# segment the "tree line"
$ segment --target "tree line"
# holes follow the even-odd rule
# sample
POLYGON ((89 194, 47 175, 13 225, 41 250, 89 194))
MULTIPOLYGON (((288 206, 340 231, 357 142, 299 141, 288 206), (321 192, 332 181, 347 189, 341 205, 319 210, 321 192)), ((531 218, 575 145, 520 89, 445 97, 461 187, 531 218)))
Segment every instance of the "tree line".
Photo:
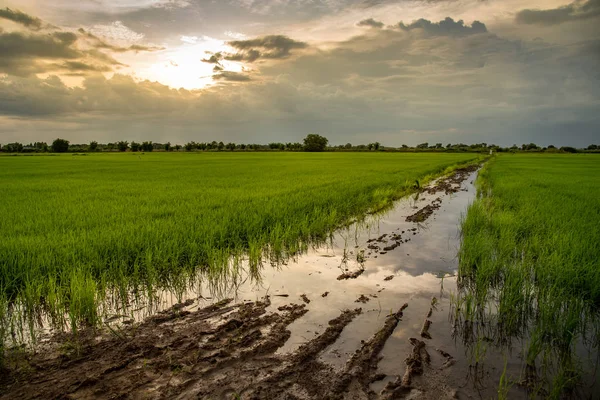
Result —
POLYGON ((57 138, 49 145, 45 142, 37 142, 26 145, 17 142, 0 145, 0 152, 11 153, 38 153, 51 152, 55 153, 78 152, 146 152, 159 151, 174 152, 211 151, 307 151, 311 152, 330 151, 363 151, 412 152, 430 151, 441 152, 563 152, 571 153, 586 152, 600 152, 600 145, 593 144, 583 148, 565 146, 558 148, 552 145, 542 147, 533 143, 503 147, 483 142, 468 145, 461 143, 455 144, 449 143, 444 146, 442 143, 431 144, 427 142, 421 143, 413 147, 404 144, 399 147, 384 146, 377 142, 355 145, 350 143, 330 146, 327 138, 317 134, 308 134, 302 142, 286 143, 274 142, 266 144, 248 144, 218 141, 206 142, 199 142, 191 141, 183 145, 167 143, 157 143, 150 141, 137 142, 121 141, 102 144, 94 140, 87 144, 72 144, 66 139, 57 138))

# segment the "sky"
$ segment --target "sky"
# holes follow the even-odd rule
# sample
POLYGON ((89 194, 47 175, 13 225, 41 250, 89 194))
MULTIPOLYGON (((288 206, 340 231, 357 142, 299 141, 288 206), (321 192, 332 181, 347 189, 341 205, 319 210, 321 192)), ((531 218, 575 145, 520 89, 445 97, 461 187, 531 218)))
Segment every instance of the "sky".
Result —
POLYGON ((243 143, 300 142, 309 133, 322 134, 333 144, 380 142, 386 146, 415 145, 419 143, 484 143, 506 146, 532 142, 542 145, 581 147, 600 142, 600 0, 270 0, 0 0, 0 143, 46 141, 61 137, 76 143, 147 140, 176 143, 216 141, 243 143))

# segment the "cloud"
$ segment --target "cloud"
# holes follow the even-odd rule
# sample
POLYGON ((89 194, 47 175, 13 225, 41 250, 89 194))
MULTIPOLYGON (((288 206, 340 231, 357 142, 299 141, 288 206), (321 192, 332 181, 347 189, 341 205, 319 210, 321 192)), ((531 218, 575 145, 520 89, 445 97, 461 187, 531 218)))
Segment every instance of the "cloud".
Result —
POLYGON ((0 72, 20 76, 57 71, 77 72, 112 72, 112 66, 120 66, 124 65, 102 50, 107 50, 115 53, 147 51, 154 51, 160 48, 135 44, 127 47, 122 47, 109 44, 81 28, 77 33, 65 31, 56 31, 51 33, 23 32, 18 31, 10 32, 0 31, 0 72), (84 40, 88 45, 86 49, 79 46, 80 40, 84 40))
POLYGON ((147 46, 135 44, 128 46, 119 46, 108 43, 90 32, 85 31, 82 27, 78 31, 83 37, 91 41, 94 48, 101 49, 106 49, 118 53, 122 53, 132 51, 136 52, 143 51, 149 52, 156 51, 164 50, 164 47, 151 46, 147 46))
POLYGON ((84 54, 72 46, 77 39, 76 35, 69 32, 58 32, 46 35, 29 34, 20 32, 0 32, 0 54, 2 54, 2 58, 59 58, 72 59, 80 57, 84 54))
POLYGON ((42 20, 36 17, 29 15, 18 10, 12 10, 8 7, 4 9, 0 9, 0 17, 14 22, 22 25, 32 30, 38 30, 43 29, 45 25, 42 20))
POLYGON ((219 64, 223 57, 221 53, 219 52, 213 54, 209 57, 201 60, 202 62, 214 64, 219 64))
POLYGON ((270 35, 248 40, 231 41, 227 44, 240 52, 224 57, 228 60, 253 62, 259 58, 274 59, 282 59, 290 56, 291 50, 298 49, 303 49, 308 47, 307 43, 294 40, 284 35, 270 35))
POLYGON ((600 0, 589 0, 585 1, 575 1, 568 5, 552 9, 547 9, 543 10, 537 9, 526 9, 522 10, 516 14, 516 22, 522 24, 554 25, 566 22, 582 20, 598 17, 600 16, 600 0))
POLYGON ((361 21, 357 23, 357 26, 369 27, 374 28, 381 28, 384 26, 383 22, 377 21, 372 18, 368 18, 368 19, 361 20, 361 21))
POLYGON ((222 71, 213 75, 213 79, 220 80, 236 82, 246 82, 251 80, 251 79, 248 75, 241 73, 229 71, 222 71))
POLYGON ((417 20, 406 26, 402 21, 396 27, 404 31, 420 30, 429 35, 434 36, 460 36, 483 33, 487 32, 486 25, 478 21, 474 21, 470 27, 461 20, 455 21, 452 18, 448 17, 437 23, 424 19, 417 20))
POLYGON ((77 61, 66 61, 57 67, 66 70, 73 72, 91 71, 98 72, 108 72, 112 70, 111 68, 105 65, 98 65, 88 64, 83 62, 77 61))

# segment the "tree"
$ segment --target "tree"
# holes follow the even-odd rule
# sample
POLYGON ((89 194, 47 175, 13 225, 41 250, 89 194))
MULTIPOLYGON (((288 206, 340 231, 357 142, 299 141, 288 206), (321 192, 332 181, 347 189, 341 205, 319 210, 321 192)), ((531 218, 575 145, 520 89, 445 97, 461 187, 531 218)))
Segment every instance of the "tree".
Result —
POLYGON ((569 146, 564 146, 560 148, 560 151, 571 153, 576 153, 578 152, 577 149, 574 148, 569 146))
POLYGON ((217 146, 218 150, 221 151, 224 149, 225 145, 222 141, 220 141, 217 146))
POLYGON ((328 139, 320 135, 316 134, 308 134, 304 140, 304 150, 310 152, 319 152, 324 151, 328 143, 328 139))
POLYGON ((5 145, 4 144, 3 151, 5 152, 14 153, 23 151, 23 144, 22 144, 18 142, 13 142, 15 143, 9 143, 5 145))
POLYGON ((141 144, 136 142, 132 141, 130 145, 130 148, 132 152, 138 152, 140 150, 141 146, 141 144))
POLYGON ((427 149, 429 147, 428 142, 423 142, 425 143, 418 144, 416 147, 420 149, 427 149))
POLYGON ((166 152, 171 151, 171 146, 170 142, 168 142, 164 144, 164 148, 166 152))
POLYGON ((143 152, 152 152, 154 148, 152 141, 144 141, 141 146, 143 152))
POLYGON ((346 143, 344 147, 344 148, 348 150, 352 149, 352 144, 350 143, 346 143))
POLYGON ((227 149, 231 151, 235 150, 236 146, 235 143, 234 143, 231 142, 226 145, 226 149, 227 149))
POLYGON ((69 141, 64 139, 63 139, 58 138, 53 141, 52 147, 52 151, 58 153, 63 153, 68 151, 69 145, 69 141))
POLYGON ((89 147, 89 151, 93 152, 97 151, 98 147, 98 142, 96 141, 91 141, 89 144, 88 149, 89 147))
POLYGON ((129 143, 126 141, 119 141, 117 144, 118 150, 121 152, 125 152, 129 147, 129 143))
POLYGON ((600 147, 598 145, 592 144, 588 146, 587 149, 588 150, 596 150, 600 147))

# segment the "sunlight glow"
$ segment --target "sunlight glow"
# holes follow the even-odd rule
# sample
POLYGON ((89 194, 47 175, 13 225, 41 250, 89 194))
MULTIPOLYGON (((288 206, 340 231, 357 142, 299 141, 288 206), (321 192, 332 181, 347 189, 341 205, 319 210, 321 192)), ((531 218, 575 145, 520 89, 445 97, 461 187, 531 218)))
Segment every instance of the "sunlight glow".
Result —
MULTIPOLYGON (((207 37, 185 37, 181 37, 182 45, 150 55, 148 60, 141 65, 131 64, 137 78, 160 82, 173 88, 182 88, 190 90, 203 88, 215 83, 213 77, 215 64, 201 61, 210 58, 210 54, 222 51, 231 52, 225 41, 207 37)), ((239 72, 243 70, 242 65, 236 62, 222 61, 221 66, 228 71, 239 72)))

